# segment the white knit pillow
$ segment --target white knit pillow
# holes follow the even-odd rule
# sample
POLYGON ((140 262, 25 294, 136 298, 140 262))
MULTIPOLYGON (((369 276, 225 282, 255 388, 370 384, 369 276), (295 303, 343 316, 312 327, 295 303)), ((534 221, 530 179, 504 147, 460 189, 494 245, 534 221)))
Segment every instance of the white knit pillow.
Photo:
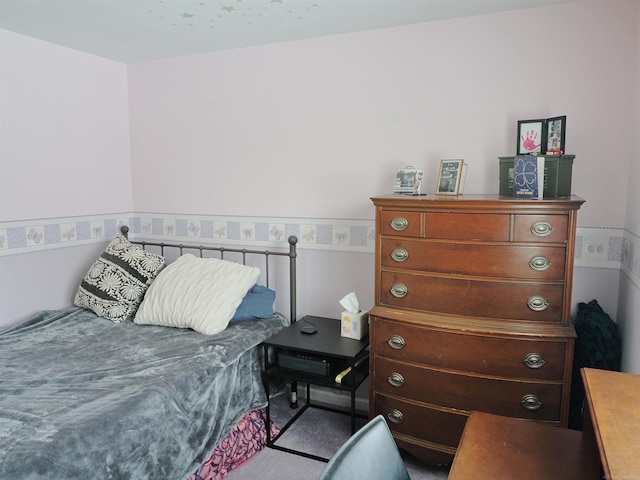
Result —
POLYGON ((248 290, 255 284, 260 273, 260 269, 223 260, 211 258, 203 259, 190 254, 185 254, 169 265, 159 274, 147 291, 134 319, 136 324, 148 324, 192 329, 206 335, 212 335, 225 329, 248 290))

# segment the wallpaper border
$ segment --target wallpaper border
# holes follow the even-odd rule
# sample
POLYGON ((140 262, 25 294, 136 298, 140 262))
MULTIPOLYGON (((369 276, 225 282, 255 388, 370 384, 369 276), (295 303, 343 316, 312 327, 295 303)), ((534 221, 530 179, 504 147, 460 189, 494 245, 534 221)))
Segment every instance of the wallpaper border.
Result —
MULTIPOLYGON (((277 217, 226 216, 152 213, 146 212, 130 212, 99 215, 0 222, 0 256, 31 253, 40 251, 102 242, 116 235, 120 226, 125 224, 129 226, 132 238, 159 241, 171 238, 173 242, 204 245, 219 244, 266 248, 287 248, 287 237, 294 235, 298 237, 298 249, 306 249, 350 252, 373 253, 375 246, 375 220, 277 217)), ((577 227, 575 262, 575 267, 614 269, 623 271, 636 285, 640 287, 640 236, 621 228, 577 227)))
POLYGON ((100 215, 0 222, 0 256, 28 253, 85 244, 103 242, 117 234, 121 225, 129 225, 131 238, 153 241, 167 241, 206 245, 215 244, 267 248, 288 246, 287 239, 294 234, 298 239, 298 249, 307 249, 364 252, 373 252, 375 244, 375 228, 373 220, 272 217, 189 215, 149 213, 117 213, 100 215))

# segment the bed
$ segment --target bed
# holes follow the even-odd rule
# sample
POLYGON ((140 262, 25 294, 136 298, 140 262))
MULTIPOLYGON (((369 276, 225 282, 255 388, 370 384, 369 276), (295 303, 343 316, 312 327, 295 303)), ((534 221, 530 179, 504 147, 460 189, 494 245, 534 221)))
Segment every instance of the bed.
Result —
POLYGON ((287 278, 284 297, 289 296, 289 319, 295 319, 295 281, 296 237, 290 237, 288 248, 264 251, 129 241, 125 226, 81 281, 72 309, 45 311, 0 333, 0 478, 23 479, 219 479, 264 447, 266 436, 264 413, 266 399, 262 376, 263 355, 261 343, 289 323, 286 316, 273 310, 271 277, 280 275, 278 285, 283 284, 283 269, 287 278), (242 270, 241 295, 226 288, 237 278, 224 268, 242 270), (195 298, 221 297, 202 305, 195 298), (124 300, 105 294, 111 292, 124 293, 124 300), (223 277, 208 282, 213 270, 223 277), (123 266, 119 280, 113 271, 123 266), (223 293, 211 293, 210 283, 223 293))

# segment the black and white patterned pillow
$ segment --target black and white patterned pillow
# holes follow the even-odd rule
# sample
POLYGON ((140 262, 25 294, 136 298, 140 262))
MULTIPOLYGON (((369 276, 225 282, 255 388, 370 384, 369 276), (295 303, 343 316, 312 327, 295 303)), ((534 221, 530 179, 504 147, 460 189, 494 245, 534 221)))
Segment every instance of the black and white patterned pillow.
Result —
POLYGON ((148 252, 128 241, 124 236, 120 234, 111 241, 105 250, 88 271, 81 283, 74 300, 74 305, 91 310, 101 317, 106 318, 118 323, 134 316, 150 284, 165 265, 165 260, 162 256, 148 252))

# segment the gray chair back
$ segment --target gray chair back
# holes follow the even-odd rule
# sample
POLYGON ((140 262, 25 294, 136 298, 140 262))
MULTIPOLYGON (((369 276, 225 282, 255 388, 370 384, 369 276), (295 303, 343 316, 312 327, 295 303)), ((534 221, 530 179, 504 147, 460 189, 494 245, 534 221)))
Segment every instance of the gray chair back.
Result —
POLYGON ((345 442, 337 452, 330 460, 318 480, 410 480, 410 478, 391 433, 383 417, 378 415, 364 426, 345 442))

